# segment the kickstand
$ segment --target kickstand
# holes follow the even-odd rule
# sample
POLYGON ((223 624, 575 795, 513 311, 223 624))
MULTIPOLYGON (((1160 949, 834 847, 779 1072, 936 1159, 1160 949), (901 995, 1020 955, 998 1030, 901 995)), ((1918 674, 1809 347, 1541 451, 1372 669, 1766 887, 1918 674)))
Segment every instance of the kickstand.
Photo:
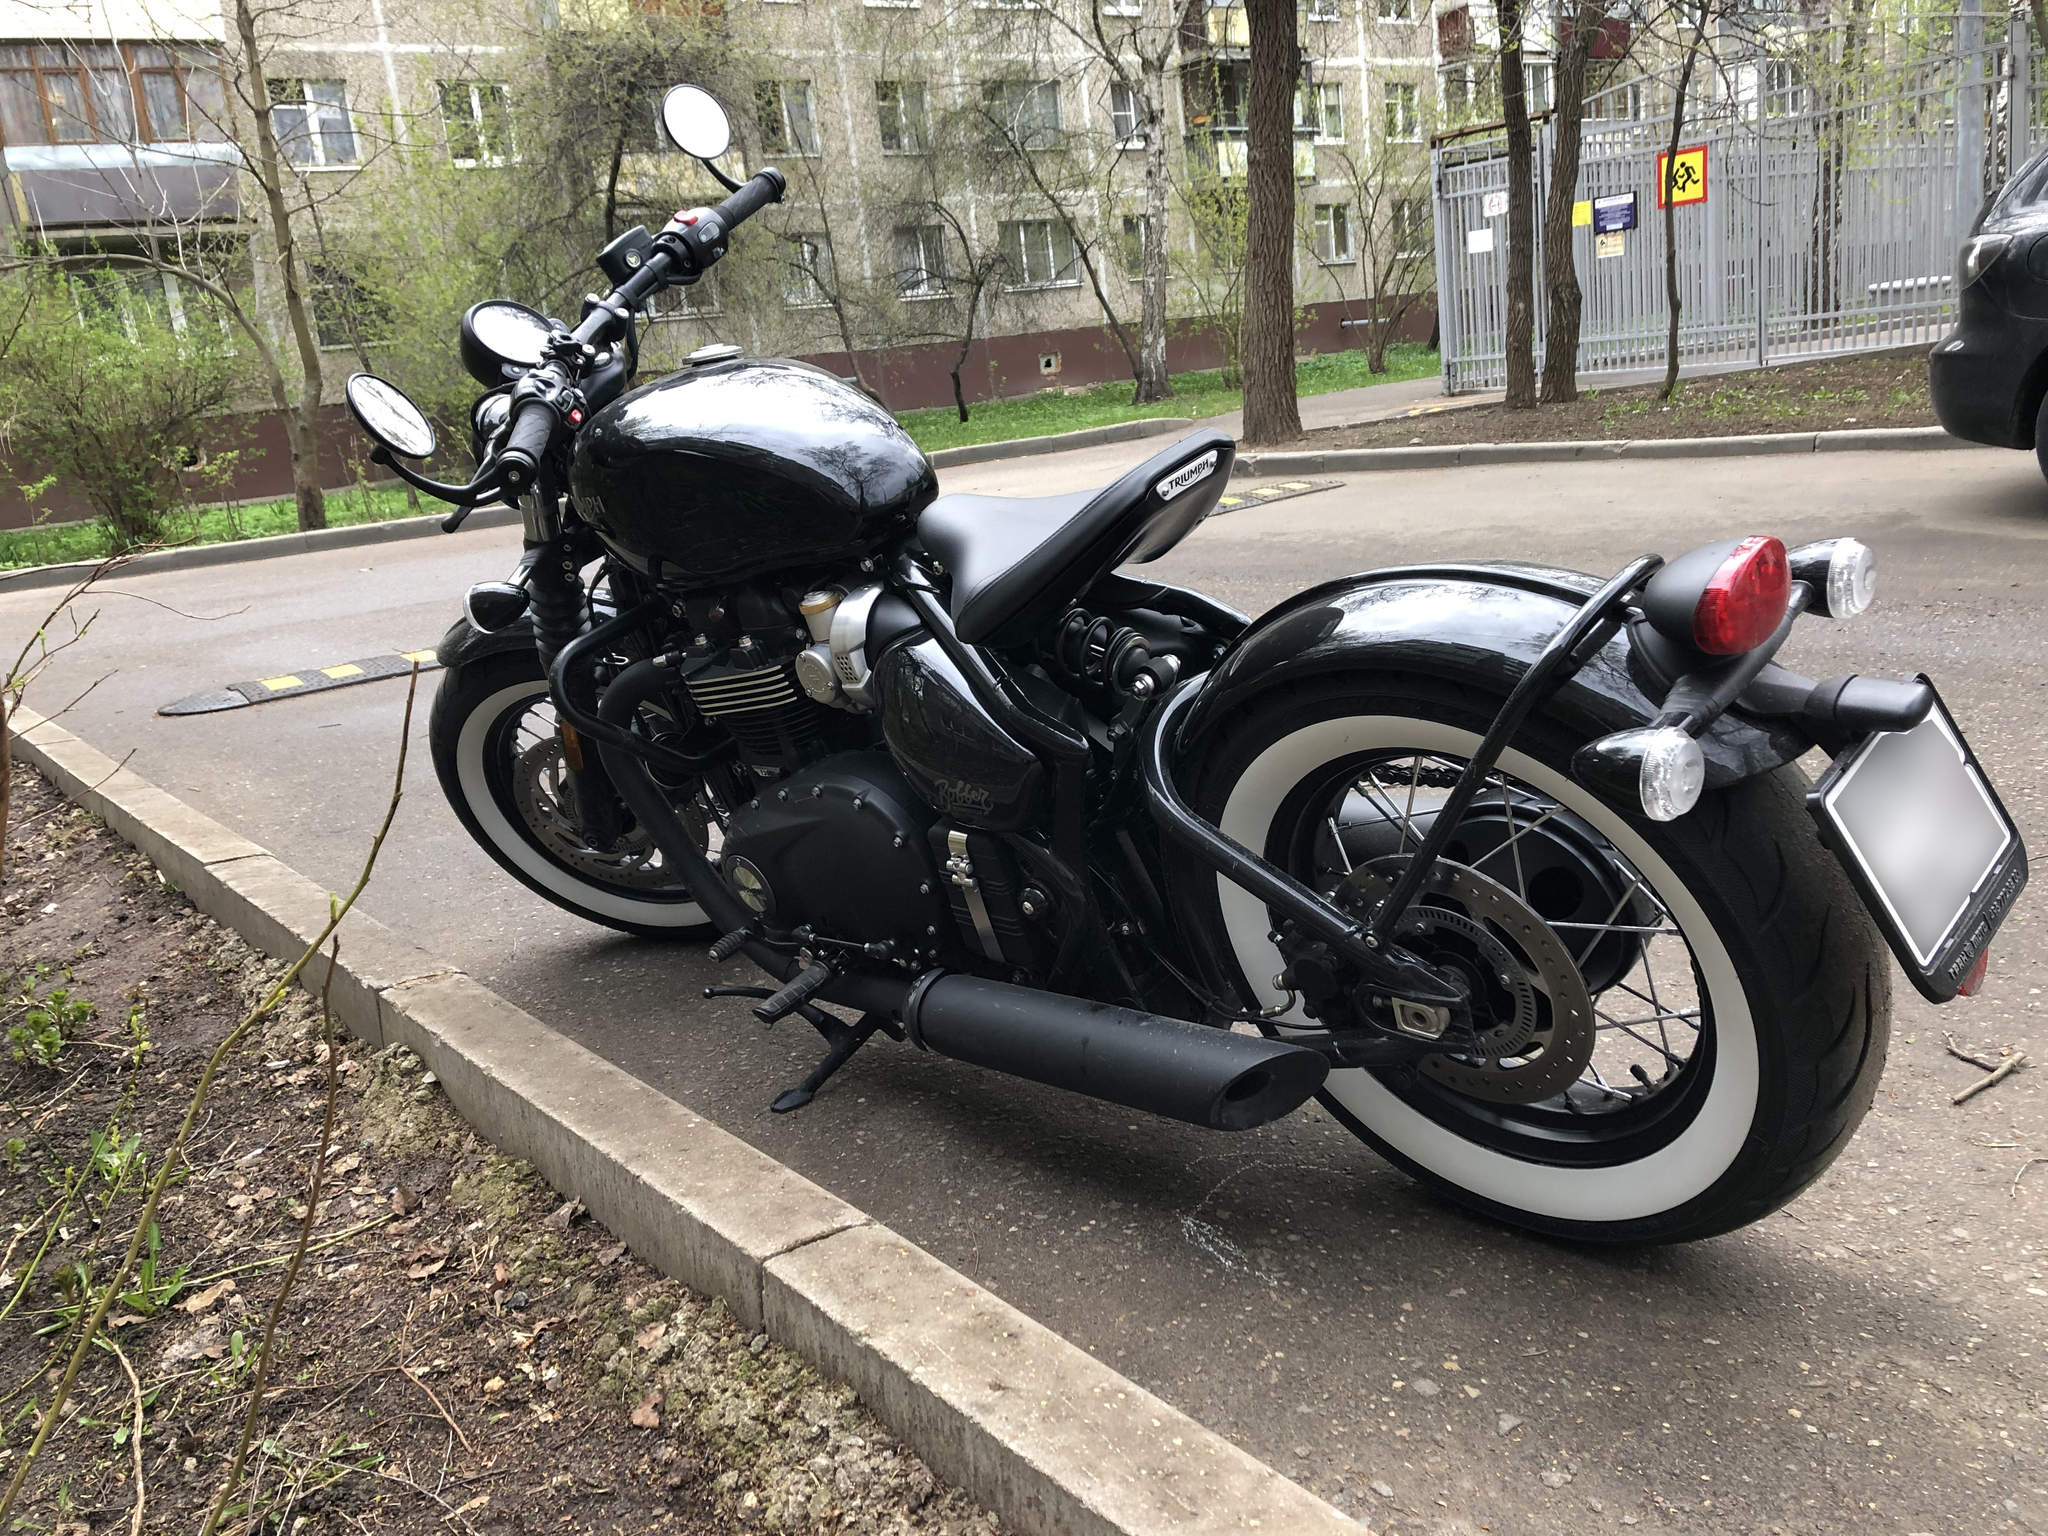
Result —
MULTIPOLYGON (((798 1087, 783 1092, 771 1102, 771 1111, 778 1114, 789 1113, 811 1103, 817 1091, 878 1031, 902 1039, 901 1028, 886 1014, 869 1012, 852 1026, 812 1004, 804 1002, 796 1010, 827 1041, 827 1054, 798 1087)), ((763 998, 773 995, 769 988, 719 985, 705 989, 705 997, 732 996, 763 998)))

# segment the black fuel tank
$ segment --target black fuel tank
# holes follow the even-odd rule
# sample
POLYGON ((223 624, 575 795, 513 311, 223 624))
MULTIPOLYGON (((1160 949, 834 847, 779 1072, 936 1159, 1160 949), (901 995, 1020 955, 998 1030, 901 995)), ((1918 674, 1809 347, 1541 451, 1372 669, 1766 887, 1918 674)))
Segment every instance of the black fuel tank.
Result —
POLYGON ((595 414, 577 441, 570 480, 576 504, 613 550, 644 571, 651 556, 661 558, 664 578, 694 585, 739 579, 779 569, 858 558, 908 531, 937 491, 936 473, 927 459, 887 411, 828 373, 790 360, 732 360, 685 369, 622 397, 595 414))

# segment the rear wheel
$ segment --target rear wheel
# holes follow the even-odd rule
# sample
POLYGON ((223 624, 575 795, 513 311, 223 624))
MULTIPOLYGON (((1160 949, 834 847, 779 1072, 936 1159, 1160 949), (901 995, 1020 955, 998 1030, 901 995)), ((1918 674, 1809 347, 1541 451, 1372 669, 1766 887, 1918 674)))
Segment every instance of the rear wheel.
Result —
MULTIPOLYGON (((610 847, 594 847, 580 830, 548 685, 538 655, 529 649, 488 656, 446 672, 436 696, 429 728, 433 759, 444 792, 466 830, 510 875, 555 904, 594 923, 645 936, 704 938, 716 936, 679 873, 670 867, 648 832, 629 819, 610 847)), ((704 848, 711 835, 696 785, 674 792, 678 808, 704 848)))
MULTIPOLYGON (((1696 811, 1671 824, 1621 814, 1570 779, 1565 764, 1585 736, 1544 720, 1520 735, 1461 822, 1448 854, 1458 865, 1424 895, 1400 941, 1468 980, 1480 1047, 1406 1066, 1333 1071, 1321 1097, 1338 1119, 1398 1165, 1457 1200, 1510 1222, 1568 1237, 1613 1242, 1667 1242, 1714 1235, 1762 1217, 1819 1174, 1846 1143, 1874 1095, 1887 1037, 1890 962, 1871 921, 1811 829, 1794 768, 1705 796, 1696 811)), ((1420 840, 1499 705, 1494 697, 1428 678, 1354 677, 1277 690, 1242 711, 1206 752, 1194 803, 1225 832, 1326 894, 1373 902, 1420 840)), ((1193 884, 1192 912, 1244 998, 1263 1010, 1285 1001, 1267 909, 1236 886, 1210 874, 1193 884)), ((1297 1006, 1269 1027, 1279 1035, 1320 1027, 1297 1006)))

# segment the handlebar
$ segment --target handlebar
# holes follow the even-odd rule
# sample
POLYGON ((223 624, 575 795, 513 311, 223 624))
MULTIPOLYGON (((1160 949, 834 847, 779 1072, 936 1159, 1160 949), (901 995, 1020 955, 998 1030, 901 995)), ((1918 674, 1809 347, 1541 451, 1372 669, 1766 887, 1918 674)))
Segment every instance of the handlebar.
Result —
POLYGON ((505 445, 500 449, 497 460, 499 477, 507 492, 516 497, 530 483, 541 456, 549 445, 558 422, 554 409, 545 399, 530 399, 524 402, 511 421, 505 445))

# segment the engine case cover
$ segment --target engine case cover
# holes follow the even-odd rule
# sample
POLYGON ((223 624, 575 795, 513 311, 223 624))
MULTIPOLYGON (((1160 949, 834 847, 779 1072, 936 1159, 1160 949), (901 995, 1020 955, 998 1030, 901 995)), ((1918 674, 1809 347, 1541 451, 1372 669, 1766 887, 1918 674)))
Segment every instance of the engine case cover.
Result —
POLYGON ((851 752, 832 755, 783 779, 732 817, 723 847, 722 864, 729 885, 752 908, 766 895, 765 926, 784 933, 806 923, 827 937, 865 943, 894 939, 902 950, 953 950, 953 919, 927 835, 935 817, 885 753, 851 752))

